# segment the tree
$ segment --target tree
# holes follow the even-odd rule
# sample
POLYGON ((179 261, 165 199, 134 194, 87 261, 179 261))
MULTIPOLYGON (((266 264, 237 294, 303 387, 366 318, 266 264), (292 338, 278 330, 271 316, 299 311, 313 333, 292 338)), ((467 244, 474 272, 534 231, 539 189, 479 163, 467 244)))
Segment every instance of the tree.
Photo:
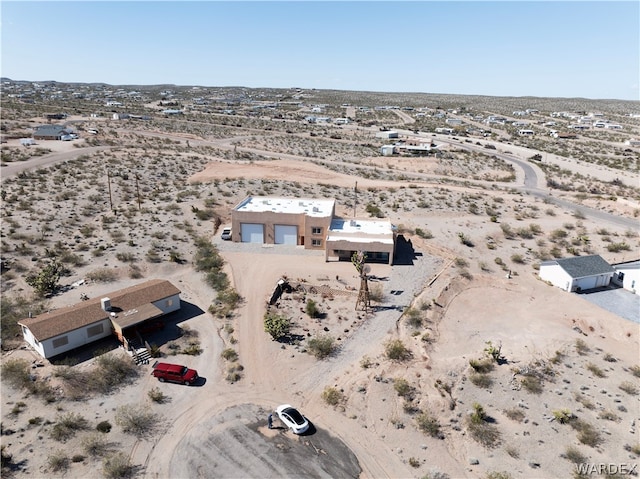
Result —
POLYGON ((40 296, 48 296, 54 293, 59 288, 59 280, 63 269, 61 264, 57 261, 53 261, 48 264, 38 273, 30 273, 25 280, 29 285, 33 287, 40 296))
POLYGON ((269 311, 267 311, 264 316, 264 330, 271 335, 273 340, 277 340, 288 335, 291 328, 291 322, 288 317, 269 311))

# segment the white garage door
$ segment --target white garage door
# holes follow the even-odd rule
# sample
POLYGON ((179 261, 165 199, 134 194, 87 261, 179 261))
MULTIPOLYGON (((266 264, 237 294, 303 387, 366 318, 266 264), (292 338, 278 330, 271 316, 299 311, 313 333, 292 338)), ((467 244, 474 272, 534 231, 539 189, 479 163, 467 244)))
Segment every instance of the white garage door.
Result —
POLYGON ((275 244, 284 244, 297 245, 297 226, 293 225, 275 225, 275 244))
POLYGON ((249 243, 264 243, 263 224, 259 224, 241 223, 241 241, 249 243))

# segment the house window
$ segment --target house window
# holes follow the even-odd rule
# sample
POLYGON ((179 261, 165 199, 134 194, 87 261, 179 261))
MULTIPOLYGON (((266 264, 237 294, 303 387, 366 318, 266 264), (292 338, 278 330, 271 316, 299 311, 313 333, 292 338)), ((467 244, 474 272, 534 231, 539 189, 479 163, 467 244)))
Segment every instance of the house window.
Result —
POLYGON ((87 337, 90 338, 94 336, 96 336, 103 333, 104 331, 104 325, 101 323, 87 328, 87 337))
POLYGON ((173 304, 173 299, 167 299, 165 302, 166 307, 171 307, 173 304))
POLYGON ((322 240, 320 239, 312 239, 312 246, 317 247, 323 246, 322 245, 322 240))
POLYGON ((58 348, 68 344, 69 340, 67 335, 60 337, 53 340, 52 343, 53 348, 58 348))
POLYGON ((312 227, 312 234, 317 235, 323 234, 322 233, 322 227, 312 227))

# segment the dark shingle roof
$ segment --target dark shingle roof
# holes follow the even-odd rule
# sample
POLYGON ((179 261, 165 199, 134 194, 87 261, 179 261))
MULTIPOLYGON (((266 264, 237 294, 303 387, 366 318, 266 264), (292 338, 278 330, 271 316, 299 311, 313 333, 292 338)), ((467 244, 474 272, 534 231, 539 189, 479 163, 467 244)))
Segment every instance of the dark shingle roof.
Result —
MULTIPOLYGON (((38 341, 42 341, 100 321, 109 317, 109 312, 105 312, 101 306, 101 300, 104 296, 109 298, 113 310, 127 312, 137 309, 142 309, 146 312, 150 313, 144 306, 148 304, 180 293, 180 290, 167 280, 155 279, 137 285, 126 288, 70 306, 19 321, 19 324, 27 327, 38 341)), ((127 326, 131 321, 123 321, 123 327, 127 326)))
POLYGON ((580 256, 553 260, 559 265, 573 278, 579 278, 603 274, 612 273, 614 272, 614 268, 599 255, 591 255, 589 256, 580 256))

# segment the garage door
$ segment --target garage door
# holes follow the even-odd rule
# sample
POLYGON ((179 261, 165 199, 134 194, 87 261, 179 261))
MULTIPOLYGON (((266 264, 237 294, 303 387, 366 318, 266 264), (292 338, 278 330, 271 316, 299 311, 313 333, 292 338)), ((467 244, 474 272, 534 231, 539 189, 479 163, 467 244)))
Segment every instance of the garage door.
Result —
POLYGON ((263 224, 241 223, 241 241, 249 243, 264 243, 264 232, 263 224))
POLYGON ((297 245, 297 226, 293 225, 275 225, 275 244, 284 244, 297 245))

